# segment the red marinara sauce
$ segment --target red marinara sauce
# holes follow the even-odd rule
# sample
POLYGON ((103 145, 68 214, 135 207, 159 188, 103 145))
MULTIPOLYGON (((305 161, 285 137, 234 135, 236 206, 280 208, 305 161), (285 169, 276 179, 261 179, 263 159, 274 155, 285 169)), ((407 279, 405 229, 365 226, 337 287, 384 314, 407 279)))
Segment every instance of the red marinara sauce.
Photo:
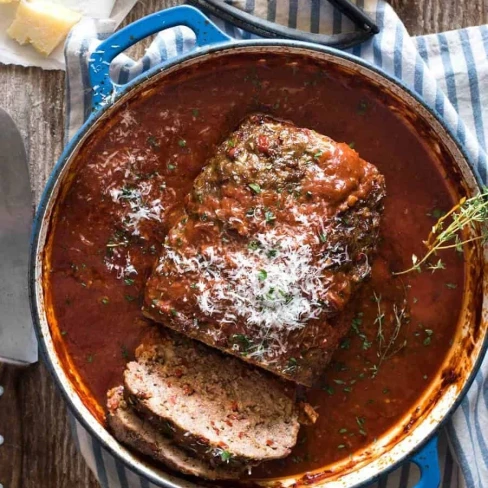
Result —
POLYGON ((302 427, 297 446, 289 457, 254 470, 255 476, 278 476, 316 469, 343 458, 373 442, 395 424, 414 404, 439 368, 454 336, 462 300, 464 269, 463 256, 454 252, 441 255, 445 269, 393 277, 392 272, 411 266, 411 254, 422 255, 422 243, 438 216, 453 206, 453 192, 420 136, 389 108, 387 96, 330 67, 290 55, 241 53, 171 74, 154 90, 128 101, 89 140, 78 156, 70 186, 61 198, 46 252, 50 268, 45 282, 52 320, 60 331, 59 352, 65 355, 87 404, 103 422, 106 390, 120 383, 125 366, 149 323, 140 314, 144 285, 168 229, 177 221, 183 200, 214 148, 251 112, 265 112, 349 144, 385 175, 387 188, 380 246, 372 268, 372 278, 355 296, 340 321, 349 321, 352 327, 325 373, 320 386, 307 392, 307 400, 316 407, 320 417, 314 427, 302 427), (400 323, 398 337, 388 350, 389 340, 400 323))

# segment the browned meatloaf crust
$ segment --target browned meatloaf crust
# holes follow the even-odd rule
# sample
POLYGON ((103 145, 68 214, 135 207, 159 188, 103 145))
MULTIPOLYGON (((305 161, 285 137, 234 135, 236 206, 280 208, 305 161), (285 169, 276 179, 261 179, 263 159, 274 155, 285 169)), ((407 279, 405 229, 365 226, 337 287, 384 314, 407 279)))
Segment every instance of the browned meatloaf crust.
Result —
POLYGON ((377 244, 384 192, 384 178, 374 166, 363 160, 346 144, 338 143, 318 133, 261 115, 249 116, 221 145, 196 180, 185 204, 186 214, 170 231, 146 287, 144 311, 147 316, 191 337, 290 379, 309 386, 317 380, 347 330, 334 325, 334 317, 344 308, 358 284, 369 276, 371 256, 377 244))
POLYGON ((294 391, 287 391, 287 386, 267 373, 257 370, 230 356, 225 355, 200 343, 167 331, 162 333, 154 343, 142 344, 136 351, 137 361, 128 363, 124 376, 125 398, 131 406, 167 436, 171 437, 174 443, 214 466, 225 465, 239 470, 262 462, 287 456, 296 443, 299 428, 297 407, 291 397, 294 391))
POLYGON ((119 386, 109 391, 107 395, 107 406, 108 410, 107 419, 108 426, 119 441, 129 447, 134 449, 179 472, 211 480, 224 479, 234 479, 239 477, 240 471, 224 465, 214 467, 203 461, 190 455, 187 451, 175 445, 171 439, 164 435, 148 422, 140 418, 137 414, 126 402, 123 396, 123 387, 119 386))

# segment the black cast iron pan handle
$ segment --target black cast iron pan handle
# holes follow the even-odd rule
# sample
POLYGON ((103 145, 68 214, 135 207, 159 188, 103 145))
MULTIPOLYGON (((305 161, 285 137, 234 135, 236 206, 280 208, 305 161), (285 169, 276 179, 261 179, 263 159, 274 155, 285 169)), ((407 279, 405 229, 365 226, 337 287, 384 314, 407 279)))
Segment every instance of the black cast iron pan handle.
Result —
POLYGON ((363 42, 379 32, 377 25, 358 7, 347 0, 329 0, 331 4, 354 22, 361 30, 353 32, 328 35, 306 32, 280 25, 260 18, 239 9, 220 0, 187 0, 187 2, 203 9, 210 13, 247 31, 262 37, 297 40, 315 43, 341 49, 346 49, 363 42))

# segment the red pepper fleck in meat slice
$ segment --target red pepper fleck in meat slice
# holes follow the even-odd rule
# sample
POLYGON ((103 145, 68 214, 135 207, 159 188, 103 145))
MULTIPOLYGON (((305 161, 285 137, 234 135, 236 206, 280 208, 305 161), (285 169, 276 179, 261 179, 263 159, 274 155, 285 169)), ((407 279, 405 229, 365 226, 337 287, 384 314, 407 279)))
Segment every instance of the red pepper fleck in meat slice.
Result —
POLYGON ((263 135, 259 135, 257 139, 257 147, 260 152, 267 154, 269 153, 269 138, 263 135))
POLYGON ((177 378, 181 378, 183 375, 183 370, 179 368, 178 368, 174 370, 174 374, 177 378))

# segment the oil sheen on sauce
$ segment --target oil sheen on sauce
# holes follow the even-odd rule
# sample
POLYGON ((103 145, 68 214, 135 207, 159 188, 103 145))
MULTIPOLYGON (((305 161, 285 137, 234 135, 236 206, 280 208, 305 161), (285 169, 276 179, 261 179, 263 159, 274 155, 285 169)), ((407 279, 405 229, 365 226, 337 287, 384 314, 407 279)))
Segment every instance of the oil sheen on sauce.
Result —
POLYGON ((81 380, 91 392, 99 417, 103 419, 106 390, 120 383, 125 364, 131 357, 149 323, 140 315, 144 285, 168 229, 178 220, 182 202, 203 165, 219 143, 251 112, 265 112, 347 143, 385 175, 387 191, 380 246, 372 268, 372 277, 353 298, 346 313, 337 320, 351 322, 351 332, 342 342, 319 387, 306 392, 307 401, 317 408, 319 419, 313 427, 302 427, 297 447, 288 458, 256 469, 253 476, 278 476, 318 469, 370 444, 396 423, 418 398, 438 370, 454 335, 461 305, 464 270, 463 257, 455 252, 442 254, 443 269, 394 277, 391 273, 411 266, 411 254, 422 255, 422 243, 436 219, 453 205, 447 184, 416 133, 389 110, 380 92, 374 95, 349 77, 318 64, 306 63, 292 56, 241 54, 222 60, 216 59, 183 74, 175 73, 148 96, 128 102, 95 134, 80 155, 69 191, 59 204, 58 218, 52 229, 51 268, 46 282, 51 292, 52 307, 63 341, 57 346, 67 351, 81 380), (399 337, 390 341, 396 330, 399 337))

